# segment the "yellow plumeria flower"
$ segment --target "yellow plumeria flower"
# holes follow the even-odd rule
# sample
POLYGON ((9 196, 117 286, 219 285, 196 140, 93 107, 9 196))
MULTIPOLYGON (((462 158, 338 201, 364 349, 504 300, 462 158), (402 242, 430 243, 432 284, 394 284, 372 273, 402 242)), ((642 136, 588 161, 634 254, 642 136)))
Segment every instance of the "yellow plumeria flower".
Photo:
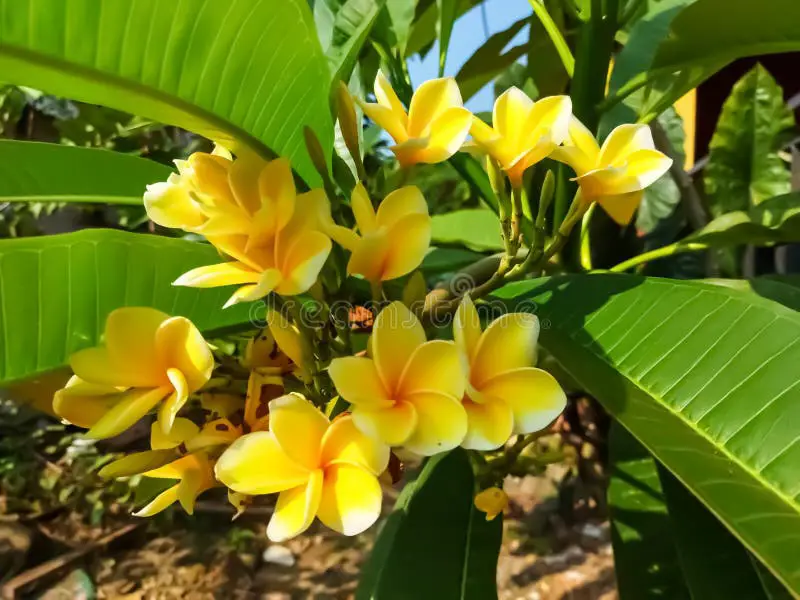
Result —
POLYGON ((352 253, 348 265, 348 273, 361 275, 367 280, 376 282, 394 279, 409 273, 420 265, 429 248, 431 236, 431 222, 426 201, 417 186, 407 186, 391 192, 381 203, 376 213, 365 188, 359 183, 352 193, 351 204, 360 235, 341 226, 330 225, 327 231, 337 242, 352 253))
POLYGON ((186 318, 169 316, 153 308, 127 307, 112 311, 107 317, 103 345, 75 352, 70 359, 70 365, 75 375, 64 388, 55 394, 53 406, 56 413, 70 423, 89 428, 86 437, 101 439, 117 435, 132 425, 163 401, 157 418, 164 432, 169 432, 177 414, 190 395, 204 386, 211 376, 214 363, 210 349, 197 328, 186 318))
POLYGON ((386 78, 380 71, 376 78, 374 88, 377 103, 366 103, 359 101, 366 115, 389 133, 396 143, 391 148, 402 166, 408 166, 419 163, 437 163, 448 159, 460 149, 469 133, 472 117, 471 113, 464 107, 459 89, 453 78, 434 79, 423 83, 414 94, 407 112, 386 78))
POLYGON ((496 160, 507 174, 514 188, 520 188, 524 171, 548 156, 560 144, 566 139, 572 107, 569 96, 556 96, 546 97, 534 102, 526 94, 516 87, 512 87, 499 96, 495 102, 493 110, 493 125, 490 127, 478 118, 474 117, 471 132, 475 145, 496 160))
POLYGON ((331 239, 321 231, 323 216, 329 209, 325 195, 320 189, 298 196, 291 220, 283 227, 265 244, 254 244, 252 236, 247 233, 231 235, 207 236, 212 244, 235 260, 218 264, 196 268, 179 277, 172 285, 206 288, 234 285, 241 285, 226 303, 225 307, 241 302, 258 300, 273 291, 288 296, 306 292, 314 283, 331 250, 331 239))
POLYGON ((512 434, 526 434, 541 430, 551 423, 563 410, 566 404, 566 395, 554 377, 545 371, 534 367, 539 329, 538 317, 525 313, 508 313, 495 320, 482 332, 478 314, 469 296, 465 296, 456 313, 453 324, 455 342, 464 363, 468 366, 466 391, 463 402, 468 419, 468 431, 462 445, 466 449, 491 450, 502 446, 512 434))
POLYGON ((500 488, 496 487, 492 487, 482 491, 475 496, 474 504, 477 509, 486 514, 486 520, 491 521, 504 511, 508 504, 508 495, 500 488))
POLYGON ((353 421, 361 431, 392 446, 402 446, 418 454, 427 456, 452 449, 461 444, 467 432, 467 416, 461 401, 464 390, 464 376, 456 347, 452 342, 441 340, 426 341, 425 332, 415 315, 400 302, 393 302, 381 311, 375 321, 370 343, 372 358, 362 357, 335 358, 330 364, 329 373, 340 395, 352 405, 353 421))
POLYGON ((193 514, 196 498, 203 492, 217 485, 214 475, 214 463, 202 451, 194 454, 189 454, 171 463, 153 470, 145 472, 143 476, 162 479, 172 479, 180 481, 163 492, 141 509, 132 515, 139 517, 147 517, 155 515, 177 501, 188 514, 193 514))
POLYGON ((625 225, 630 222, 643 196, 643 190, 656 181, 669 170, 672 160, 655 149, 650 128, 646 125, 625 124, 615 128, 600 147, 591 132, 575 117, 570 120, 568 141, 553 152, 552 158, 569 165, 576 173, 583 199, 587 202, 596 201, 618 224, 625 225))
POLYGON ((281 493, 266 532, 270 540, 279 542, 300 534, 309 527, 316 516, 328 527, 346 535, 356 535, 373 524, 380 514, 382 495, 378 477, 387 467, 390 449, 359 432, 349 415, 331 421, 299 394, 290 394, 269 402, 270 431, 248 433, 232 444, 220 457, 216 466, 217 478, 236 493, 250 495, 281 493))

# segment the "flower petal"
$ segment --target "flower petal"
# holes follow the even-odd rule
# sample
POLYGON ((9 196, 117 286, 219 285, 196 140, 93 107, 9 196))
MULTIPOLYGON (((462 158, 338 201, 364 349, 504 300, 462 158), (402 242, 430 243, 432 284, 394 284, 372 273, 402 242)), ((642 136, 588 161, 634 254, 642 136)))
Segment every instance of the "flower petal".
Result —
MULTIPOLYGON (((389 109, 395 114, 405 116, 405 108, 394 91, 389 81, 385 76, 382 71, 378 70, 374 84, 374 93, 379 104, 389 109)), ((405 121, 403 124, 405 128, 405 121)))
POLYGON ((357 274, 372 282, 381 281, 387 256, 390 250, 389 240, 384 233, 375 232, 362 237, 353 250, 347 266, 348 274, 357 274))
POLYGON ((382 490, 376 477, 364 469, 347 464, 336 464, 325 469, 324 478, 317 516, 327 527, 348 536, 359 534, 371 526, 380 515, 382 500, 382 490))
POLYGON ((404 143, 408 138, 406 127, 407 117, 403 108, 402 113, 394 111, 382 105, 373 103, 358 102, 367 117, 387 132, 393 139, 397 143, 404 143))
POLYGON ((360 466, 379 476, 387 468, 390 452, 389 447, 383 443, 363 434, 356 426, 351 415, 344 415, 337 418, 332 422, 325 435, 322 442, 321 465, 326 466, 335 463, 346 463, 360 466))
MULTIPOLYGON (((228 172, 234 163, 224 157, 195 151, 187 160, 190 173, 187 173, 198 193, 209 198, 217 205, 236 206, 228 181, 228 172)), ((183 176, 184 171, 180 170, 183 176)))
POLYGON ((214 367, 214 359, 211 351, 207 343, 198 329, 191 321, 183 317, 173 317, 163 322, 156 333, 155 340, 156 351, 160 364, 167 369, 177 369, 183 376, 188 387, 188 393, 192 393, 198 390, 206 384, 210 378, 214 367))
POLYGON ((442 340, 433 340, 420 345, 411 356, 401 377, 398 389, 398 398, 419 392, 430 391, 448 395, 460 400, 464 393, 465 381, 465 376, 462 363, 457 348, 453 342, 442 340))
POLYGON ((591 131, 576 117, 572 116, 569 123, 568 132, 569 134, 567 142, 580 151, 588 160, 592 164, 585 170, 588 170, 595 167, 599 159, 600 151, 600 147, 591 131))
POLYGON ((233 196, 237 204, 249 215, 255 214, 260 207, 259 180, 259 174, 265 166, 264 160, 253 154, 238 158, 232 162, 228 171, 228 182, 233 196))
POLYGON ((237 261, 199 267, 186 272, 174 281, 172 285, 202 288, 208 288, 258 282, 260 274, 242 263, 237 261))
POLYGON ((493 397, 490 401, 480 404, 465 400, 464 407, 467 414, 468 430, 465 438, 461 445, 465 448, 482 451, 488 451, 496 449, 506 443, 512 434, 514 421, 512 410, 504 400, 493 397))
POLYGON ((468 428, 466 412, 461 402, 448 395, 432 392, 421 392, 407 397, 407 401, 414 405, 418 418, 416 427, 411 437, 404 442, 403 446, 412 452, 425 456, 429 456, 450 450, 458 446, 463 442, 468 428))
POLYGON ((523 91, 516 87, 511 87, 496 99, 493 109, 493 128, 504 140, 505 144, 513 148, 517 147, 517 142, 522 134, 522 127, 534 105, 534 103, 523 91))
POLYGON ((522 145, 526 147, 532 147, 543 138, 555 145, 560 145, 568 138, 572 113, 572 103, 569 96, 547 96, 535 102, 528 115, 526 122, 520 124, 523 132, 522 145))
POLYGON ((624 226, 630 223, 635 213, 643 198, 644 190, 635 192, 613 196, 603 196, 597 199, 598 203, 613 220, 620 225, 624 226))
POLYGON ((274 338, 275 342, 282 353, 289 357, 293 363, 299 366, 304 366, 306 361, 305 357, 304 342, 296 326, 289 322, 280 310, 271 310, 267 316, 267 321, 270 332, 274 338))
POLYGON ((397 389, 404 369, 414 351, 426 341, 425 331, 416 316, 405 306, 400 302, 395 301, 391 303, 380 312, 375 320, 371 340, 371 350, 381 379, 390 395, 397 389))
POLYGON ((614 166, 619 166, 627 160, 630 154, 638 150, 656 150, 649 125, 637 124, 623 124, 613 129, 602 145, 598 159, 598 164, 603 167, 614 166))
POLYGON ((429 136, 429 142, 420 162, 434 164, 448 159, 460 150, 470 132, 473 117, 471 112, 465 108, 455 107, 445 111, 432 123, 429 136))
POLYGON ((170 181, 153 183, 147 186, 143 199, 145 208, 148 216, 152 221, 164 227, 183 229, 189 231, 200 227, 205 223, 206 219, 196 202, 192 199, 186 186, 170 181))
POLYGON ((119 400, 121 394, 120 389, 112 386, 94 384, 83 381, 77 376, 72 376, 65 387, 56 391, 53 397, 53 410, 56 415, 72 424, 85 428, 90 428, 106 414, 119 400))
POLYGON ((453 320, 453 334, 455 343, 458 349, 469 363, 474 356, 482 333, 481 324, 479 315, 469 294, 465 294, 460 303, 453 320))
POLYGON ((200 430, 196 424, 187 418, 176 418, 172 427, 166 434, 156 421, 151 426, 150 446, 154 450, 160 450, 176 448, 178 446, 198 434, 200 430))
POLYGON ((315 282, 332 248, 330 238, 318 231, 307 230, 299 234, 290 240, 284 239, 282 234, 279 234, 278 244, 281 249, 282 272, 283 278, 275 289, 281 295, 295 295, 306 292, 315 282))
POLYGON ((167 449, 153 450, 129 454, 104 466, 98 473, 99 476, 106 479, 110 479, 130 476, 144 473, 161 467, 175 460, 176 456, 175 450, 167 449))
POLYGON ((327 418, 318 409, 302 396, 295 393, 291 393, 272 400, 269 404, 270 430, 274 435, 286 455, 294 462, 310 470, 318 468, 323 437, 330 424, 327 418))
POLYGON ((293 215, 295 209, 296 189, 289 160, 283 158, 279 158, 271 161, 264 166, 258 178, 258 186, 260 197, 260 211, 273 215, 274 221, 274 231, 276 232, 285 227, 293 215))
POLYGON ((158 422, 164 435, 169 435, 177 415, 180 410, 188 400, 189 394, 189 389, 185 378, 179 369, 171 368, 168 371, 168 376, 174 390, 163 403, 160 408, 158 418, 158 422))
POLYGON ((268 494, 282 491, 304 484, 310 476, 309 470, 291 460, 281 447, 273 433, 262 431, 248 434, 239 438, 221 455, 216 464, 215 471, 218 480, 234 491, 251 495, 268 494))
POLYGON ((418 187, 413 185, 403 187, 393 191, 385 197, 378 208, 375 219, 375 225, 390 228, 408 215, 421 214, 428 215, 428 205, 422 193, 418 187))
POLYGON ((261 273, 257 283, 253 285, 246 285, 238 288, 226 302, 223 307, 224 309, 241 302, 251 302, 264 297, 274 290, 280 285, 283 278, 282 274, 276 269, 267 269, 261 273))
POLYGON ((431 218, 426 214, 413 214, 405 217, 398 221, 386 234, 389 246, 383 266, 381 277, 383 281, 395 279, 411 272, 421 264, 430 247, 431 231, 431 218))
POLYGON ((177 501, 178 501, 178 491, 179 485, 174 485, 163 492, 145 506, 131 515, 137 517, 149 517, 159 513, 177 501))
POLYGON ((568 165, 573 169, 578 177, 584 175, 596 167, 596 161, 576 147, 564 145, 554 148, 550 154, 549 158, 568 165))
POLYGON ((323 470, 315 470, 310 475, 306 484, 281 492, 278 498, 273 515, 269 522, 267 529, 267 537, 273 542, 282 542, 298 535, 303 532, 311 525, 319 507, 323 488, 323 470))
POLYGON ((418 421, 416 410, 412 404, 407 402, 397 402, 394 406, 386 408, 367 409, 354 406, 352 410, 352 417, 354 425, 364 434, 389 446, 398 446, 403 444, 413 433, 418 421))
POLYGON ((352 404, 371 409, 389 407, 394 405, 380 377, 374 361, 364 357, 342 357, 333 359, 328 369, 329 374, 340 396, 352 404))
POLYGON ((425 161, 426 157, 426 152, 429 142, 429 138, 425 137, 423 138, 412 138, 405 141, 389 147, 389 148, 395 155, 401 167, 409 167, 425 161))
POLYGON ((536 359, 536 353, 539 331, 539 321, 535 315, 527 313, 506 313, 491 323, 481 337, 472 364, 471 381, 474 386, 481 388, 482 384, 495 376, 512 369, 534 366, 536 359))
POLYGON ((118 385, 155 385, 164 379, 164 368, 159 362, 154 351, 156 344, 156 333, 160 326, 171 317, 166 314, 150 307, 124 307, 112 311, 107 317, 105 325, 105 344, 112 362, 117 368, 126 364, 140 373, 143 379, 140 384, 127 384, 121 383, 118 385))
POLYGON ((486 383, 480 390, 485 396, 504 400, 510 407, 514 415, 514 433, 519 434, 531 433, 544 429, 563 411, 566 405, 566 395, 554 377, 545 371, 535 368, 530 367, 516 369, 502 374, 486 383))
POLYGON ((376 213, 373 207, 372 202, 364 186, 359 182, 354 189, 351 196, 351 207, 357 225, 362 236, 372 232, 377 228, 376 213))
POLYGON ((104 415, 99 419, 84 436, 90 439, 104 439, 118 435, 133 425, 159 403, 169 393, 170 389, 165 387, 148 389, 134 389, 121 393, 118 397, 119 401, 104 415))
POLYGON ((451 77, 447 77, 425 81, 414 93, 409 107, 408 126, 409 137, 425 137, 430 136, 433 122, 446 111, 451 108, 463 106, 462 98, 455 79, 451 77))
POLYGON ((650 186, 667 172, 672 164, 672 159, 658 151, 654 150, 639 150, 632 153, 628 156, 627 171, 630 176, 636 179, 640 190, 650 186))
POLYGON ((473 119, 470 130, 474 143, 481 147, 486 148, 486 146, 495 142, 500 138, 499 134, 490 126, 485 123, 477 116, 473 116, 473 119))

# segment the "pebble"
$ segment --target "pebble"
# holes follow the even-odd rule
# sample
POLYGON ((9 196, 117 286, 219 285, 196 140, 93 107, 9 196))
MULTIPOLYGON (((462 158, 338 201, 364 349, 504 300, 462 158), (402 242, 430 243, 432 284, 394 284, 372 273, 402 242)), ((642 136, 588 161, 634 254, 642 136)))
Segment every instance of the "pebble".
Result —
POLYGON ((296 561, 293 552, 284 546, 274 544, 267 547, 263 553, 262 558, 264 562, 269 563, 276 564, 287 567, 293 567, 296 561))

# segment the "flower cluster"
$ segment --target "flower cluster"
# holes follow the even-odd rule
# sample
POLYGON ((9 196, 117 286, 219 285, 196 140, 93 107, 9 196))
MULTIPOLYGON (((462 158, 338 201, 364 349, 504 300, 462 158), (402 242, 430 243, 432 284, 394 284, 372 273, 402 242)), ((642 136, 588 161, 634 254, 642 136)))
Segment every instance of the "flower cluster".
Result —
MULTIPOLYGON (((430 249, 431 220, 423 193, 413 185, 396 189, 375 206, 361 181, 349 192, 349 218, 320 188, 298 194, 290 163, 282 158, 267 161, 251 156, 236 157, 219 147, 212 153, 193 153, 167 181, 149 185, 143 199, 150 218, 158 225, 204 236, 227 260, 194 269, 176 279, 175 285, 198 287, 239 286, 225 306, 271 296, 267 325, 233 356, 211 348, 191 321, 147 308, 118 308, 108 316, 102 345, 78 351, 70 360, 75 376, 54 397, 54 410, 67 421, 88 429, 87 437, 98 439, 119 435, 158 408, 150 430, 150 449, 125 456, 103 467, 104 478, 138 474, 177 481, 135 514, 148 517, 177 502, 190 514, 199 493, 223 485, 237 513, 245 510, 254 495, 280 494, 267 533, 271 540, 284 540, 305 531, 315 519, 348 536, 359 533, 375 522, 381 510, 381 480, 395 448, 426 457, 458 447, 485 453, 502 449, 512 436, 543 431, 564 409, 567 397, 553 376, 536 367, 539 323, 535 315, 509 312, 484 327, 469 293, 460 298, 453 322, 453 340, 431 339, 415 310, 381 290, 381 282, 412 274, 430 249), (308 327, 296 313, 282 311, 287 296, 310 295, 327 307, 326 299, 349 297, 353 275, 368 281, 381 306, 364 351, 354 352, 349 328, 308 327)), ((568 97, 544 98, 534 102, 514 87, 496 100, 491 127, 463 108, 458 88, 451 78, 427 82, 416 91, 407 111, 381 73, 375 84, 376 104, 363 104, 364 113, 387 130, 397 143, 392 148, 402 166, 444 161, 463 148, 471 132, 471 150, 485 152, 507 175, 512 188, 520 188, 526 169, 548 156, 572 165, 585 200, 599 203, 620 223, 630 219, 643 189, 669 168, 669 161, 654 149, 647 128, 626 125, 614 131, 601 147, 572 114, 568 97)), ((477 501, 490 518, 502 510, 504 495, 494 487, 477 501)), ((343 131, 353 131, 352 99, 346 97, 341 114, 351 114, 343 131)), ((358 145, 350 135, 348 149, 358 145)))

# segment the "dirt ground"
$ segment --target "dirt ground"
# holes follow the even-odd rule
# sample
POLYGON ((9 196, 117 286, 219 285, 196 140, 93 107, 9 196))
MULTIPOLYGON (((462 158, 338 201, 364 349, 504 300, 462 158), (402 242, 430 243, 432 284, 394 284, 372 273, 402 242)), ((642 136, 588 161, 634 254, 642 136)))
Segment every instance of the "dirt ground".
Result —
MULTIPOLYGON (((352 599, 361 565, 374 540, 377 527, 355 538, 346 538, 315 524, 309 532, 282 545, 270 544, 263 535, 270 508, 257 506, 247 517, 231 525, 227 506, 213 501, 201 501, 194 518, 175 517, 174 522, 143 523, 102 548, 67 562, 55 571, 34 578, 12 592, 6 587, 3 597, 38 598, 45 600, 79 599, 160 600, 252 599, 273 600, 315 599, 352 599)), ((498 566, 499 600, 611 600, 617 598, 607 523, 591 518, 568 526, 561 517, 554 484, 548 477, 508 478, 505 488, 512 500, 504 522, 505 534, 498 566)), ((87 527, 69 515, 59 515, 51 520, 37 523, 34 541, 26 550, 26 567, 39 558, 57 558, 86 549, 111 530, 120 531, 120 522, 103 529, 87 527)), ((390 490, 385 509, 390 510, 394 495, 390 490)), ((0 539, 0 556, 3 544, 14 546, 14 541, 0 539)))

